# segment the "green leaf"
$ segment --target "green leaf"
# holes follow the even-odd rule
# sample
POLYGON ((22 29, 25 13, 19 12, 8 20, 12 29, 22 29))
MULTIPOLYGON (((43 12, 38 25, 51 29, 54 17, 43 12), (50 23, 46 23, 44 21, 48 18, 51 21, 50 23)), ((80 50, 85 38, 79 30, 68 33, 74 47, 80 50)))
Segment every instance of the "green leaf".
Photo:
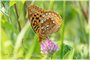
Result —
POLYGON ((24 57, 23 53, 24 55, 24 51, 23 47, 21 47, 18 49, 17 58, 23 58, 24 57))
MULTIPOLYGON (((33 43, 26 56, 24 57, 27 59, 31 58, 33 52, 35 48, 38 37, 36 34, 33 40, 33 43)), ((38 49, 37 47, 36 49, 38 49)))
POLYGON ((21 46, 22 41, 26 32, 28 29, 30 25, 29 21, 28 20, 26 24, 17 37, 15 45, 13 54, 14 54, 13 58, 17 58, 16 57, 18 50, 21 46))
POLYGON ((54 5, 54 0, 52 0, 50 3, 49 10, 52 10, 54 5))
POLYGON ((1 47, 0 48, 2 49, 0 49, 2 57, 0 57, 1 59, 6 58, 11 58, 13 49, 13 46, 10 39, 9 38, 8 34, 7 33, 4 29, 3 30, 2 28, 0 33, 2 33, 2 38, 0 35, 1 41, 1 47))
POLYGON ((21 0, 21 1, 24 5, 25 1, 25 0, 21 0))
POLYGON ((3 18, 1 21, 2 27, 4 27, 9 30, 11 30, 11 31, 16 33, 19 32, 15 29, 17 28, 13 28, 15 27, 7 21, 6 22, 3 18))
POLYGON ((10 7, 14 5, 16 2, 14 1, 10 1, 10 5, 9 3, 10 7))
MULTIPOLYGON (((61 59, 62 59, 65 54, 70 51, 71 51, 72 47, 71 47, 68 45, 64 45, 63 48, 63 55, 60 47, 59 49, 60 50, 56 52, 54 56, 54 59, 56 55, 56 58, 61 59), (61 58, 61 56, 62 56, 62 57, 61 58)), ((61 45, 60 46, 61 48, 61 45)))
POLYGON ((74 56, 74 50, 72 48, 72 50, 67 52, 63 57, 63 59, 68 59, 72 60, 74 56))

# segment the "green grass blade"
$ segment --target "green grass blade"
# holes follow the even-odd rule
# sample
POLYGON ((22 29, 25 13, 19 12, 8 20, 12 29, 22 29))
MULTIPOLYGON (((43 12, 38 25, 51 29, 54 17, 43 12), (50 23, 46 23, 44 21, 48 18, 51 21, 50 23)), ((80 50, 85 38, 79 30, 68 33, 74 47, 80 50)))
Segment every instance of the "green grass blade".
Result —
POLYGON ((13 55, 14 53, 13 58, 16 58, 17 52, 20 47, 24 36, 30 25, 29 20, 25 25, 23 29, 21 31, 17 37, 14 49, 13 53, 13 55))
POLYGON ((68 52, 63 56, 63 59, 66 59, 73 60, 74 54, 74 50, 72 50, 68 52))
POLYGON ((65 16, 65 7, 66 1, 64 1, 63 6, 63 10, 64 8, 63 13, 63 20, 62 18, 63 21, 62 26, 61 39, 61 59, 63 56, 63 52, 64 46, 63 41, 64 43, 64 28, 65 16))
MULTIPOLYGON (((33 43, 30 49, 29 50, 29 51, 25 57, 25 59, 27 59, 31 58, 33 52, 35 48, 35 47, 38 37, 39 36, 35 35, 33 41, 33 43)), ((38 48, 37 47, 37 49, 38 49, 38 48)))

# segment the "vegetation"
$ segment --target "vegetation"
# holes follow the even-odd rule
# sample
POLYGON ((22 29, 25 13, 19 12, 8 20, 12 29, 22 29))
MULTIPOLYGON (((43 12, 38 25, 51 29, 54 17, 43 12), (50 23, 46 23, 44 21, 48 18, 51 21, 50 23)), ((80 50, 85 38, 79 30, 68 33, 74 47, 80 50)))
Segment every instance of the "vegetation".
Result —
POLYGON ((89 4, 89 2, 87 1, 45 1, 33 1, 35 0, 30 1, 26 1, 22 0, 23 1, 1 1, 0 4, 0 15, 1 19, 0 20, 1 26, 0 30, 1 38, 1 55, 0 59, 13 59, 17 58, 18 59, 47 59, 47 55, 44 55, 39 52, 41 52, 40 47, 40 42, 38 42, 38 37, 31 27, 30 22, 28 20, 28 14, 27 7, 31 4, 33 4, 41 8, 48 10, 52 10, 56 12, 61 16, 63 21, 62 25, 57 33, 52 34, 50 37, 50 39, 57 43, 59 48, 59 50, 53 54, 52 59, 89 59, 89 37, 88 20, 88 16, 89 8, 88 10, 89 4))

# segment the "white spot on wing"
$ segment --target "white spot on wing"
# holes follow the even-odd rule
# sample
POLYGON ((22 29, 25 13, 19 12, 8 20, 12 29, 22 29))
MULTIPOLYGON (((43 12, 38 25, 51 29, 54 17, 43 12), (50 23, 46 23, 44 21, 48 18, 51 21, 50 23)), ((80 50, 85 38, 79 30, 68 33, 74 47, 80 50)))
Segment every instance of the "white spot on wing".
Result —
POLYGON ((48 13, 45 14, 48 15, 48 13))
POLYGON ((55 21, 52 22, 55 23, 55 21))
POLYGON ((51 20, 54 20, 52 17, 51 20))
POLYGON ((42 15, 42 17, 45 17, 45 15, 42 15))
POLYGON ((41 27, 42 30, 44 27, 41 27))
POLYGON ((51 13, 48 14, 51 15, 51 13))
POLYGON ((45 26, 48 27, 49 27, 49 25, 45 26))
POLYGON ((45 21, 41 20, 41 24, 42 23, 45 21))

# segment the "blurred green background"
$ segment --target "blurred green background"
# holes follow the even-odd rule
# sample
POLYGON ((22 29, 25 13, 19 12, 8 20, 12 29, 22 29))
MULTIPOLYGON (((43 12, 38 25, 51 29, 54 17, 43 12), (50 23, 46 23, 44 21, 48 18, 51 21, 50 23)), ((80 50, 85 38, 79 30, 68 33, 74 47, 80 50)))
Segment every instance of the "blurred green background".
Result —
POLYGON ((27 7, 31 4, 35 5, 46 10, 51 10, 56 12, 61 16, 63 21, 62 26, 61 26, 59 31, 55 33, 50 36, 50 39, 54 41, 58 44, 59 48, 59 50, 55 53, 54 54, 52 58, 55 59, 85 59, 89 59, 89 34, 88 23, 89 3, 88 1, 56 1, 55 0, 51 1, 41 0, 43 1, 34 1, 36 0, 28 1, 23 0, 21 1, 4 1, 2 0, 0 3, 0 18, 1 16, 0 22, 1 26, 0 30, 1 38, 1 45, 0 52, 1 50, 1 55, 0 59, 15 59, 13 58, 22 59, 45 59, 47 58, 46 55, 42 55, 40 49, 40 43, 38 41, 38 37, 32 29, 29 21, 28 20, 28 14, 27 7))

